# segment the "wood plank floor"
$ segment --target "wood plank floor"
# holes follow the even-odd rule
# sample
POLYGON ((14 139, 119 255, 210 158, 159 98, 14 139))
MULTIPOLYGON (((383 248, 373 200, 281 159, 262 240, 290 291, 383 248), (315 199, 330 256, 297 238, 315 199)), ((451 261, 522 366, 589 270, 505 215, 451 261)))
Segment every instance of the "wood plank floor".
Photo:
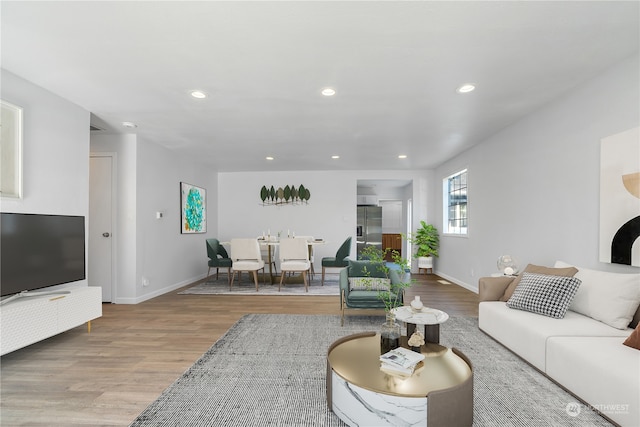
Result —
MULTIPOLYGON (((92 322, 92 331, 88 335, 84 325, 0 358, 0 426, 126 426, 186 370, 232 325, 246 313, 340 314, 338 296, 267 296, 177 295, 178 290, 136 305, 103 304, 103 317, 92 322)), ((443 310, 453 315, 477 316, 477 295, 454 284, 441 283, 436 275, 414 275, 415 283, 407 292, 407 301, 419 294, 425 305, 443 310)))

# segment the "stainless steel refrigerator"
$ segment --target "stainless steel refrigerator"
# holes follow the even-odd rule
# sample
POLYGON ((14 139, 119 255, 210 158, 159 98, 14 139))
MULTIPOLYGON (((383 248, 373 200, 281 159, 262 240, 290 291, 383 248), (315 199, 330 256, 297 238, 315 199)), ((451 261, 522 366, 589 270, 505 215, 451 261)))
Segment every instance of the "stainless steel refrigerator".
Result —
POLYGON ((382 250, 382 208, 375 206, 357 206, 357 255, 359 259, 362 251, 366 246, 375 246, 382 250))

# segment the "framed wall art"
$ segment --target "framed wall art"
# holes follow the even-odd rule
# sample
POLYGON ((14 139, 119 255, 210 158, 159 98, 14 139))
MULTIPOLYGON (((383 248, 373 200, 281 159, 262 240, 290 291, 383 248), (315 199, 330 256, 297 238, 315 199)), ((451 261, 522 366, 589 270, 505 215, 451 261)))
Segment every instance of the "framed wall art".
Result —
POLYGON ((180 186, 181 220, 181 234, 205 233, 207 228, 206 209, 206 190, 202 188, 181 181, 180 186))
POLYGON ((0 193, 2 197, 17 198, 22 198, 22 108, 0 99, 1 109, 0 126, 1 130, 0 143, 0 193))
POLYGON ((263 206, 270 205, 299 204, 308 204, 311 194, 309 189, 304 187, 304 185, 300 185, 299 187, 286 185, 284 188, 280 187, 276 188, 272 185, 268 189, 265 184, 260 191, 260 198, 262 201, 263 206))
POLYGON ((634 128, 601 140, 600 213, 600 262, 640 266, 640 128, 634 128))

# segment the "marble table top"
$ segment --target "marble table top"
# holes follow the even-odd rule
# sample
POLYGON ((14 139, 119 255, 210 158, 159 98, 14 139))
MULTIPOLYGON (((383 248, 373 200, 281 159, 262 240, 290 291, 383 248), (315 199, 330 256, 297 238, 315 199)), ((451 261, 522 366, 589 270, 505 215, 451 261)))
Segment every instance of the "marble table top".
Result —
POLYGON ((409 306, 401 306, 403 307, 398 307, 392 310, 395 315, 397 320, 418 325, 431 325, 444 323, 450 317, 447 313, 433 308, 423 307, 420 311, 416 311, 409 306))

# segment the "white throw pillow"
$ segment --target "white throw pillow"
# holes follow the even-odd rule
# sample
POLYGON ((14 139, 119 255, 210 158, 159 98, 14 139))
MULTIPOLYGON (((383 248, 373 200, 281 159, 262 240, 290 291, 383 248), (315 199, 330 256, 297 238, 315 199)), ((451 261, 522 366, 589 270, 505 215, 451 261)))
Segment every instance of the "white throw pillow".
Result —
POLYGON ((390 279, 385 278, 367 277, 349 277, 350 290, 384 291, 390 291, 390 279))
MULTIPOLYGON (((618 329, 627 329, 640 303, 640 274, 628 274, 614 273, 588 269, 576 266, 578 272, 574 277, 580 279, 582 283, 569 307, 570 310, 587 316, 618 329)), ((562 261, 557 261, 554 266, 558 268, 573 266, 562 261)))

